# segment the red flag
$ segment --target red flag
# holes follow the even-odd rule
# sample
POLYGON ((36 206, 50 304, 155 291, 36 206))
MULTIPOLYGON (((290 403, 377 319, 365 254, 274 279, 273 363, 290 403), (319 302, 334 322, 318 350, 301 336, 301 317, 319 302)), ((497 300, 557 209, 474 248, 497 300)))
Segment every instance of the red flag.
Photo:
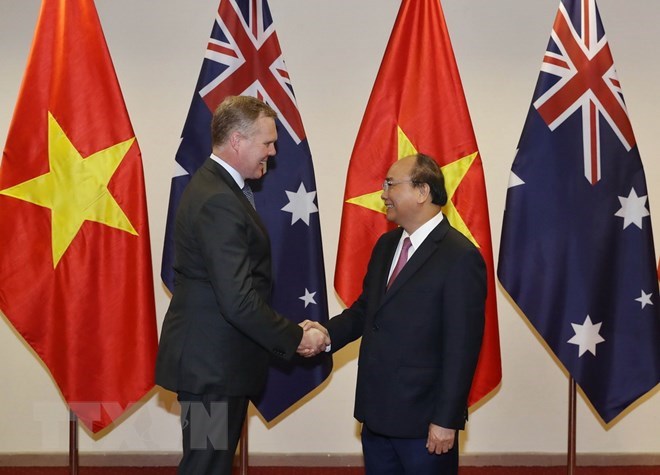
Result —
POLYGON ((385 208, 380 198, 382 181, 393 162, 418 151, 434 157, 442 167, 450 200, 442 210, 452 224, 478 246, 486 262, 488 275, 488 295, 486 305, 486 325, 481 353, 469 400, 473 405, 501 382, 501 367, 491 239, 483 169, 453 52, 439 0, 403 0, 358 135, 349 166, 345 193, 334 287, 345 304, 350 304, 360 295, 363 278, 372 249, 378 237, 393 226, 384 218, 385 208))
POLYGON ((93 1, 89 0, 43 0, 30 56, 0 166, 0 309, 45 363, 68 404, 93 433, 106 427, 153 387, 153 372, 157 342, 149 234, 140 151, 131 126, 93 1))

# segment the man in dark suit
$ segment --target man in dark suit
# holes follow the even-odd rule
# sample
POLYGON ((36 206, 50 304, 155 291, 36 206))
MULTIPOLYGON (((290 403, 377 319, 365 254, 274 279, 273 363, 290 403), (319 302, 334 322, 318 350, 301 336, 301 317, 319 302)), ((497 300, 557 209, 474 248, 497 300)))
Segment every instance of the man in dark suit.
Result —
MULTIPOLYGON (((441 210, 447 199, 442 171, 430 157, 419 154, 398 161, 392 165, 384 182, 382 198, 387 208, 387 218, 401 227, 383 235, 374 247, 363 284, 363 290, 357 301, 327 324, 333 353, 361 336, 355 407, 355 418, 363 423, 362 440, 367 475, 421 475, 456 474, 458 469, 457 430, 464 428, 467 412, 467 400, 478 358, 483 333, 486 290, 485 264, 477 248, 459 232, 451 227, 441 210)), ((319 326, 306 321, 305 327, 319 326)))
POLYGON ((254 207, 253 196, 244 180, 262 178, 268 158, 274 155, 277 136, 274 111, 264 103, 252 97, 236 96, 225 99, 214 114, 212 122, 213 153, 192 177, 182 196, 175 220, 175 286, 171 302, 163 323, 156 368, 156 383, 165 388, 177 392, 180 403, 183 438, 183 454, 178 473, 192 475, 231 474, 233 458, 246 413, 249 398, 259 393, 266 381, 269 353, 289 360, 298 351, 313 354, 325 349, 325 335, 316 329, 306 331, 274 311, 268 304, 271 290, 271 261, 269 236, 254 207))

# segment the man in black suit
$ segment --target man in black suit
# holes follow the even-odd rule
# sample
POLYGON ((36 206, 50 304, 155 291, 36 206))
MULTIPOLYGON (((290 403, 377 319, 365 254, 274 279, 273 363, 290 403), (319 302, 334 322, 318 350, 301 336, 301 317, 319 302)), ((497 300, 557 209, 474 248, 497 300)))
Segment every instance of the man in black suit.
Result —
POLYGON ((271 261, 269 236, 254 207, 253 196, 244 180, 262 178, 268 158, 274 155, 277 136, 275 121, 276 113, 266 104, 252 97, 236 96, 225 99, 214 114, 212 122, 213 153, 192 177, 182 196, 175 220, 175 286, 171 302, 163 323, 156 368, 156 383, 165 388, 177 392, 180 403, 183 438, 183 454, 178 473, 192 475, 231 474, 233 458, 246 413, 249 398, 259 393, 265 383, 270 353, 286 359, 292 358, 297 351, 312 354, 325 350, 326 336, 318 330, 306 331, 275 311, 268 305, 271 289, 271 261))
MULTIPOLYGON (((361 336, 355 407, 355 418, 362 422, 362 441, 367 475, 423 475, 456 474, 458 470, 457 430, 464 428, 467 412, 467 401, 479 354, 483 332, 486 291, 485 264, 477 248, 449 224, 440 209, 447 201, 443 175, 438 165, 428 156, 418 154, 398 161, 392 165, 384 182, 382 198, 387 208, 387 218, 401 227, 382 236, 374 247, 363 284, 363 290, 357 301, 327 324, 333 353, 361 336)), ((305 322, 305 327, 320 327, 315 323, 305 322)))

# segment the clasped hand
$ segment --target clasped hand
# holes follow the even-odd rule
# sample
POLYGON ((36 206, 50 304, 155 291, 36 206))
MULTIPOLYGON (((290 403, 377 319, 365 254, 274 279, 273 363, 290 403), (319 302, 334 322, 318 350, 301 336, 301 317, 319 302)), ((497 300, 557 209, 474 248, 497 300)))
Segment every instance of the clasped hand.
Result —
POLYGON ((299 324, 304 330, 302 338, 297 350, 298 354, 304 357, 311 357, 325 351, 327 347, 331 344, 330 338, 327 329, 317 322, 306 320, 299 324))

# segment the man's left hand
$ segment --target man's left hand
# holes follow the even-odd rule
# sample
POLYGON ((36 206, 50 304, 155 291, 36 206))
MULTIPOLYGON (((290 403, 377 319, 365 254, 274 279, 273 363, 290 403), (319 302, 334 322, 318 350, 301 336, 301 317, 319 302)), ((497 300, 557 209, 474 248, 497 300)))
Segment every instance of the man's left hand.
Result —
POLYGON ((428 437, 426 447, 429 453, 438 455, 446 453, 453 448, 456 435, 456 429, 449 429, 430 423, 429 428, 428 437))

